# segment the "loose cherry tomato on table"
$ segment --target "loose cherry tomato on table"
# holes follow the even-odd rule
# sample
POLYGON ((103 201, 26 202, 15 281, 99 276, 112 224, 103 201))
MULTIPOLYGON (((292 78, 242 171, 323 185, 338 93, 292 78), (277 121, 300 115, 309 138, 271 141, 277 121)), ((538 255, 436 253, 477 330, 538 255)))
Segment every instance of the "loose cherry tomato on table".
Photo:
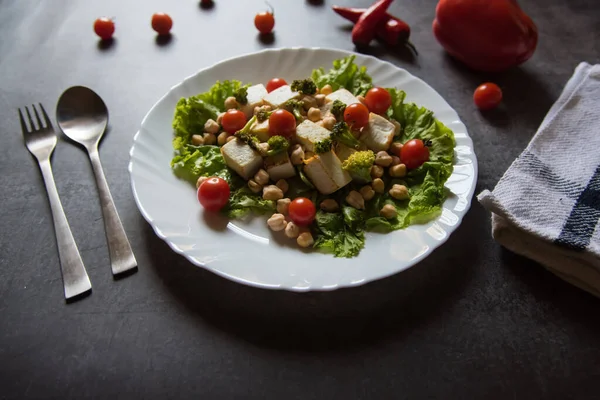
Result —
POLYGON ((280 109, 275 111, 270 115, 269 120, 269 134, 272 136, 279 135, 288 138, 292 137, 294 135, 296 128, 296 120, 293 114, 288 111, 283 109, 280 109))
POLYGON ((262 34, 267 34, 271 33, 274 27, 275 23, 273 8, 267 3, 267 4, 271 10, 258 13, 254 19, 254 24, 258 31, 262 34))
POLYGON ((155 13, 152 17, 151 22, 152 28, 160 35, 168 35, 172 27, 173 23, 171 18, 168 14, 162 13, 155 13))
POLYGON ((429 160, 430 152, 427 143, 426 143, 419 139, 412 139, 405 143, 402 147, 400 151, 400 156, 401 162, 405 164, 408 169, 412 169, 416 168, 420 166, 425 162, 429 160))
POLYGON ((391 104, 391 96, 388 91, 383 88, 375 87, 368 91, 365 97, 365 103, 371 113, 372 112, 378 114, 383 114, 387 111, 391 104))
POLYGON ((366 106, 361 103, 355 103, 347 106, 344 111, 344 121, 353 129, 359 129, 367 125, 369 120, 369 111, 366 106))
POLYGON ((295 199, 290 203, 288 213, 291 219, 296 225, 301 226, 306 226, 311 224, 315 217, 316 213, 316 209, 312 201, 307 198, 301 197, 295 199))
POLYGON ((474 91, 473 100, 475 104, 479 109, 484 110, 490 110, 498 106, 502 99, 502 91, 496 84, 488 82, 481 85, 474 91))
POLYGON ((242 111, 235 109, 230 109, 224 114, 221 122, 224 130, 229 134, 233 134, 242 129, 245 125, 247 121, 245 115, 242 111))
POLYGON ((221 178, 215 177, 211 177, 203 182, 198 189, 197 196, 200 203, 207 211, 218 211, 226 205, 229 199, 230 193, 230 189, 228 183, 221 178))
POLYGON ((106 40, 111 39, 115 30, 115 26, 114 22, 110 19, 106 17, 102 17, 95 20, 94 27, 94 31, 102 40, 106 40))
POLYGON ((273 78, 267 83, 266 88, 267 92, 271 92, 282 86, 287 85, 287 83, 284 79, 278 78, 273 78))

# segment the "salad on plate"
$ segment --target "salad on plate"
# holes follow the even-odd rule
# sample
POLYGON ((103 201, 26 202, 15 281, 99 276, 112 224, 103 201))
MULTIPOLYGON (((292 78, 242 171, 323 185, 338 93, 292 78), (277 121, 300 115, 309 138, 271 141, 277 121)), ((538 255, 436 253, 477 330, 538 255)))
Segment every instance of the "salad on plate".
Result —
POLYGON ((353 55, 333 61, 332 69, 316 68, 309 77, 299 77, 289 83, 278 77, 264 84, 243 83, 234 79, 216 82, 207 92, 178 100, 173 121, 174 131, 172 169, 177 176, 197 186, 198 200, 207 212, 220 212, 232 219, 248 218, 254 215, 267 215, 267 226, 276 234, 295 240, 299 247, 311 247, 338 257, 355 257, 365 245, 365 232, 387 232, 430 221, 440 215, 447 193, 444 184, 453 171, 455 141, 453 132, 436 118, 431 110, 405 101, 406 93, 398 88, 375 87, 365 67, 357 66, 353 55))

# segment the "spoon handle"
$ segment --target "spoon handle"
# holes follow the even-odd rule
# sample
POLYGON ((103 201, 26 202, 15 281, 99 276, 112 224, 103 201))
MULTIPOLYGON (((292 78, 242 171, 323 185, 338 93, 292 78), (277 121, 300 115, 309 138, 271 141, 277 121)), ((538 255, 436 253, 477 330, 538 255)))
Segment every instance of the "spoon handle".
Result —
POLYGON ((94 173, 99 193, 109 250, 113 275, 124 273, 137 267, 137 263, 123 227, 109 189, 100 160, 97 147, 88 149, 89 155, 94 173))

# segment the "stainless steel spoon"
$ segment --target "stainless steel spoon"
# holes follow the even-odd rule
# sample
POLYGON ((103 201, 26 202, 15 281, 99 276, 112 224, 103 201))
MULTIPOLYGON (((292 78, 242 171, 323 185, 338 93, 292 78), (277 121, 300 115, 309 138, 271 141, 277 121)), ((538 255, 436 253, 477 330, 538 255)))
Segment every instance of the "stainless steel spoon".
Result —
POLYGON ((137 263, 114 204, 101 164, 98 149, 98 145, 105 131, 108 121, 108 110, 102 99, 91 89, 81 86, 76 86, 68 89, 61 95, 58 101, 56 113, 58 124, 66 136, 85 147, 89 155, 99 192, 110 256, 113 276, 136 268, 137 263))

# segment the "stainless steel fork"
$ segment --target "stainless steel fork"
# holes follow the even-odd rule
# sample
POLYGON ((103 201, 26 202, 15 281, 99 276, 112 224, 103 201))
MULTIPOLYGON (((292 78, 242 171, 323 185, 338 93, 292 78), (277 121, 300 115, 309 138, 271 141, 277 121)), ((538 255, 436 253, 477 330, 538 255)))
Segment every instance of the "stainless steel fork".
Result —
POLYGON ((35 105, 31 105, 38 125, 34 124, 29 108, 25 107, 30 129, 28 129, 21 109, 18 110, 25 143, 27 148, 37 159, 43 176, 51 207, 60 261, 64 287, 65 298, 69 299, 91 290, 91 284, 64 212, 55 184, 50 161, 50 157, 57 143, 57 138, 49 118, 43 106, 39 104, 45 125, 41 120, 35 105))

